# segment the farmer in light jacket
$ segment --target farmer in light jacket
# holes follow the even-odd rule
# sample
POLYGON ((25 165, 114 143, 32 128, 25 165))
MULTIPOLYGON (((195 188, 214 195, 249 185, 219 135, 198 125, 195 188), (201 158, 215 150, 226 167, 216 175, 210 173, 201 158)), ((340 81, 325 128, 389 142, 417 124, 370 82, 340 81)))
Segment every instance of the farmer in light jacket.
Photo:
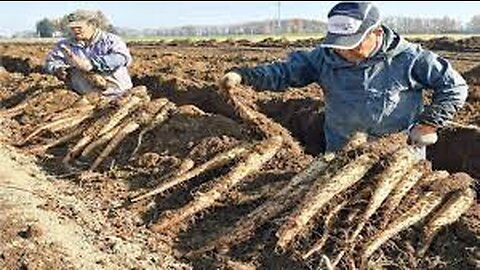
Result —
POLYGON ((123 94, 133 86, 131 80, 127 67, 131 63, 132 58, 126 44, 116 35, 100 30, 96 13, 90 11, 80 10, 67 15, 68 25, 72 33, 72 37, 59 41, 56 46, 48 55, 44 67, 45 71, 55 75, 75 91, 82 94, 94 91, 100 91, 103 95, 114 97, 119 96, 123 94))
POLYGON ((235 68, 218 81, 220 89, 227 90, 241 83, 250 85, 259 90, 281 91, 289 87, 302 87, 314 82, 321 86, 325 94, 325 125, 326 151, 331 152, 341 149, 355 132, 363 132, 373 137, 404 131, 409 131, 409 141, 419 148, 418 158, 424 158, 426 145, 434 144, 437 139, 437 129, 447 124, 457 110, 465 104, 468 88, 466 82, 456 70, 444 59, 432 52, 408 42, 387 26, 381 24, 378 8, 367 2, 340 2, 332 8, 328 15, 328 33, 323 43, 313 51, 292 53, 286 61, 249 68, 235 68), (431 104, 424 107, 422 93, 424 89, 433 89, 433 99, 431 104))

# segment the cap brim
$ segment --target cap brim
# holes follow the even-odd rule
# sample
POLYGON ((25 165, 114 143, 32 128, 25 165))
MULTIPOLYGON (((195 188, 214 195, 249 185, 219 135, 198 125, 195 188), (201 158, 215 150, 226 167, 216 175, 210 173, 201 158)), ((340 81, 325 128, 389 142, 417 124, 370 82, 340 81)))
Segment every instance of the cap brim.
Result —
POLYGON ((378 19, 376 22, 367 27, 367 24, 364 22, 356 34, 348 35, 344 35, 331 33, 327 33, 327 35, 325 39, 320 46, 321 47, 347 50, 352 49, 358 46, 374 28, 381 26, 381 21, 378 19))
POLYGON ((82 27, 86 25, 88 23, 85 21, 73 21, 75 22, 71 22, 66 26, 71 27, 82 27))
POLYGON ((339 49, 346 49, 344 50, 352 49, 359 45, 362 41, 364 37, 363 33, 360 33, 352 35, 340 35, 336 34, 328 33, 326 37, 322 43, 320 45, 321 47, 339 49))

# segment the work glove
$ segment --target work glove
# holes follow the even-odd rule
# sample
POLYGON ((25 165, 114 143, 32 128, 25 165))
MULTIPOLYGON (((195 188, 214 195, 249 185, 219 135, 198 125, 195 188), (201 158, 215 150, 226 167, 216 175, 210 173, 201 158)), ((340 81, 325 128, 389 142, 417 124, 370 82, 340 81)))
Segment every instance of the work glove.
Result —
POLYGON ((102 75, 95 73, 86 73, 85 76, 92 86, 99 90, 103 91, 107 89, 107 81, 102 75))
POLYGON ((93 70, 93 66, 91 62, 88 58, 82 57, 74 54, 68 46, 64 45, 60 47, 66 56, 70 61, 69 62, 76 68, 82 71, 87 72, 93 70))
POLYGON ((432 145, 436 143, 438 139, 437 131, 437 127, 431 125, 425 124, 417 124, 412 128, 410 129, 409 136, 409 144, 417 146, 425 146, 432 145))
POLYGON ((237 86, 241 83, 242 79, 241 75, 235 72, 229 72, 226 74, 220 79, 219 84, 219 88, 223 90, 229 90, 237 86))
POLYGON ((85 72, 89 72, 89 71, 93 70, 93 66, 90 61, 89 59, 75 55, 72 55, 72 57, 70 59, 71 64, 78 69, 85 72))
POLYGON ((55 69, 53 74, 60 80, 62 81, 66 81, 67 80, 69 75, 67 67, 60 67, 55 69))

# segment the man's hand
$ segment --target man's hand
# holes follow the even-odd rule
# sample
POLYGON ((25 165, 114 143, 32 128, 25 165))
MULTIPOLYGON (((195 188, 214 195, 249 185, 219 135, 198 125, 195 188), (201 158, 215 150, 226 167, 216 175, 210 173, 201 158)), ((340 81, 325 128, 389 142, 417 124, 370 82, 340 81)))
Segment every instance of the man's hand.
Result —
POLYGON ((68 46, 64 45, 60 47, 73 66, 82 71, 87 72, 91 71, 93 68, 93 66, 91 62, 88 58, 78 56, 74 54, 68 46))
POLYGON ((229 72, 226 74, 220 79, 219 84, 219 88, 223 90, 229 90, 237 86, 241 83, 242 79, 241 75, 235 72, 229 72))
POLYGON ((409 137, 409 143, 413 145, 420 146, 425 146, 432 145, 436 143, 438 139, 437 131, 437 127, 431 125, 425 124, 417 124, 410 130, 409 137))

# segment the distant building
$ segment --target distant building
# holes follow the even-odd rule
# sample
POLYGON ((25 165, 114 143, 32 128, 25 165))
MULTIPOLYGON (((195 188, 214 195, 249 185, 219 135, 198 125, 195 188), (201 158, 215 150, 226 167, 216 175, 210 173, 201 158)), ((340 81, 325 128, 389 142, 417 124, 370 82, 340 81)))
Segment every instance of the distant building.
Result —
POLYGON ((63 36, 63 35, 62 31, 55 31, 52 33, 52 37, 54 38, 58 38, 63 36))

